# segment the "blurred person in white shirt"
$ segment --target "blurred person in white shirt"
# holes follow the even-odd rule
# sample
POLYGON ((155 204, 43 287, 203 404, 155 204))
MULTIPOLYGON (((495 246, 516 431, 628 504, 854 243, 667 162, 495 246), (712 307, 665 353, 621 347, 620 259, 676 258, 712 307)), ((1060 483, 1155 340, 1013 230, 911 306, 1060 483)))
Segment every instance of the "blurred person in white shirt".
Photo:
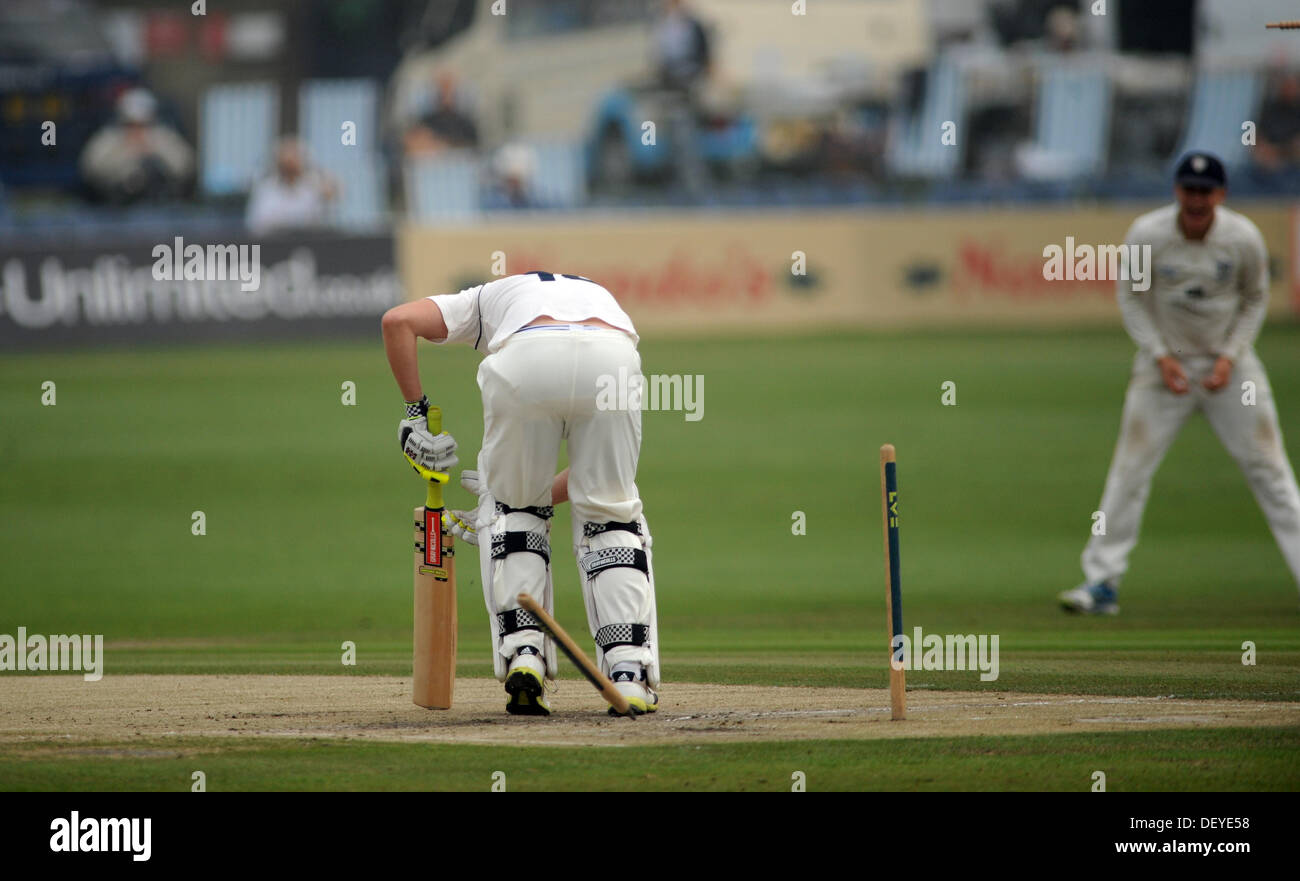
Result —
POLYGON ((112 203, 125 204, 146 200, 175 198, 184 194, 191 182, 194 170, 194 152, 178 133, 157 120, 157 101, 146 89, 134 88, 123 93, 117 101, 117 119, 98 131, 87 144, 80 157, 80 168, 83 178, 95 198, 112 203))
POLYGON ((255 234, 326 226, 329 222, 329 208, 337 193, 337 186, 332 177, 322 171, 309 167, 303 146, 296 137, 285 137, 277 145, 275 171, 255 183, 250 193, 246 216, 246 226, 255 234))

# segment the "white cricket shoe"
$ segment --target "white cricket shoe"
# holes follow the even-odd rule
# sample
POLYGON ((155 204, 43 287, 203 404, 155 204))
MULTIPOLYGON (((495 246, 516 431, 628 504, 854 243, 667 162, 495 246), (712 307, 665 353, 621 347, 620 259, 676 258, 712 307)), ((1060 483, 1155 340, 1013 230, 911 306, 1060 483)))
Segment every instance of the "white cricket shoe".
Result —
MULTIPOLYGON (((610 678, 614 686, 628 701, 634 715, 640 715, 655 712, 658 708, 659 697, 648 685, 644 667, 639 664, 625 662, 616 665, 611 672, 610 678)), ((619 715, 612 705, 608 711, 610 715, 619 715)))
POLYGON ((1104 581, 1093 584, 1083 584, 1071 590, 1065 591, 1058 595, 1062 607, 1066 612, 1097 615, 1116 615, 1119 611, 1116 588, 1109 582, 1104 581))

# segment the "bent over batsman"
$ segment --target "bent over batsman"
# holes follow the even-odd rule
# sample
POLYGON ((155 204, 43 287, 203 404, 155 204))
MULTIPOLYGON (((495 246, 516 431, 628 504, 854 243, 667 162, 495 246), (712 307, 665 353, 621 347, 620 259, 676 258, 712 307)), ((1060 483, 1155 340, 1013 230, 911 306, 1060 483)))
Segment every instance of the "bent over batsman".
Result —
POLYGON ((478 547, 493 650, 494 672, 507 691, 507 712, 523 715, 550 715, 546 684, 556 676, 557 648, 539 620, 519 603, 520 594, 553 612, 550 525, 555 504, 572 502, 572 538, 597 665, 636 713, 654 712, 658 708, 659 658, 651 537, 635 481, 641 441, 641 408, 606 409, 598 405, 597 392, 609 377, 641 375, 634 325, 607 289, 581 276, 534 272, 506 277, 451 294, 437 295, 390 309, 383 318, 384 343, 393 374, 407 402, 408 420, 403 420, 403 450, 414 465, 442 472, 454 464, 455 439, 419 423, 419 414, 430 409, 418 372, 416 344, 420 336, 436 343, 466 343, 485 354, 476 374, 484 412, 484 436, 476 471, 463 471, 460 483, 479 498, 475 510, 447 512, 452 535, 478 547), (570 467, 555 475, 561 442, 566 444, 570 467))

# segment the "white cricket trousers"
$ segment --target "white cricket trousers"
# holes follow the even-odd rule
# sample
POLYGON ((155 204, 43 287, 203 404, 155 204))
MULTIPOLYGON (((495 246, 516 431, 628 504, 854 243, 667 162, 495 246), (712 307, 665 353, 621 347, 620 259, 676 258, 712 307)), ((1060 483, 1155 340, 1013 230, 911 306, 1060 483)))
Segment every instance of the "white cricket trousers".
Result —
MULTIPOLYGON (((482 361, 477 375, 484 407, 484 436, 478 467, 494 502, 513 508, 552 505, 551 492, 561 441, 567 442, 573 545, 576 554, 584 540, 583 523, 637 522, 643 510, 635 480, 641 440, 640 408, 602 409, 597 406, 597 391, 611 378, 640 376, 640 358, 632 339, 621 331, 583 326, 547 326, 517 332, 496 352, 482 361)), ((487 605, 495 629, 498 614, 517 607, 516 594, 525 592, 550 609, 552 588, 550 567, 534 554, 515 553, 498 562, 490 559, 483 538, 497 529, 536 528, 538 521, 529 514, 479 512, 480 560, 487 605)), ((655 625, 653 583, 642 577, 607 578, 599 591, 584 577, 583 590, 593 637, 602 622, 655 625)), ((507 663, 522 646, 543 647, 542 635, 534 629, 494 634, 494 670, 504 681, 507 663)), ((612 663, 627 657, 653 665, 654 654, 641 647, 620 647, 607 657, 598 651, 598 663, 612 663)), ((547 650, 547 664, 554 671, 553 647, 547 650)))
POLYGON ((635 481, 642 433, 640 408, 598 410, 596 398, 601 376, 640 375, 640 358, 632 339, 620 331, 589 327, 575 329, 562 325, 527 330, 513 334, 500 350, 481 361, 477 378, 482 395, 485 429, 479 465, 496 500, 512 507, 549 506, 561 441, 566 441, 570 467, 568 487, 574 522, 632 522, 640 516, 642 507, 635 481))
POLYGON ((1246 478, 1296 582, 1300 586, 1300 492, 1283 444, 1273 396, 1264 367, 1252 349, 1235 364, 1227 386, 1214 393, 1205 390, 1200 383, 1212 370, 1214 357, 1199 357, 1182 360, 1191 390, 1178 396, 1166 389, 1157 364, 1139 354, 1125 398, 1120 433, 1108 474, 1100 508, 1105 515, 1105 534, 1091 537, 1080 560, 1087 582, 1116 581, 1127 571, 1130 554, 1136 543, 1153 476, 1175 437, 1193 411, 1201 411, 1246 478), (1243 383, 1254 385, 1254 402, 1250 404, 1243 383))

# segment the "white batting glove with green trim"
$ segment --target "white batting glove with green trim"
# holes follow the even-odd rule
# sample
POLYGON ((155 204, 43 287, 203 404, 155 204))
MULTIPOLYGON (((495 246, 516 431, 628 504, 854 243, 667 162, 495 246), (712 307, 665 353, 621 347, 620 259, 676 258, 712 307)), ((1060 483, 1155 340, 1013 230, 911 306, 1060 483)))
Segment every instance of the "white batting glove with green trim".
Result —
POLYGON ((470 511, 458 510, 452 510, 448 512, 448 518, 450 522, 449 532, 455 537, 475 546, 479 545, 476 527, 482 502, 482 492, 478 472, 473 470, 464 470, 461 476, 461 484, 463 488, 476 495, 479 499, 479 505, 470 511))

